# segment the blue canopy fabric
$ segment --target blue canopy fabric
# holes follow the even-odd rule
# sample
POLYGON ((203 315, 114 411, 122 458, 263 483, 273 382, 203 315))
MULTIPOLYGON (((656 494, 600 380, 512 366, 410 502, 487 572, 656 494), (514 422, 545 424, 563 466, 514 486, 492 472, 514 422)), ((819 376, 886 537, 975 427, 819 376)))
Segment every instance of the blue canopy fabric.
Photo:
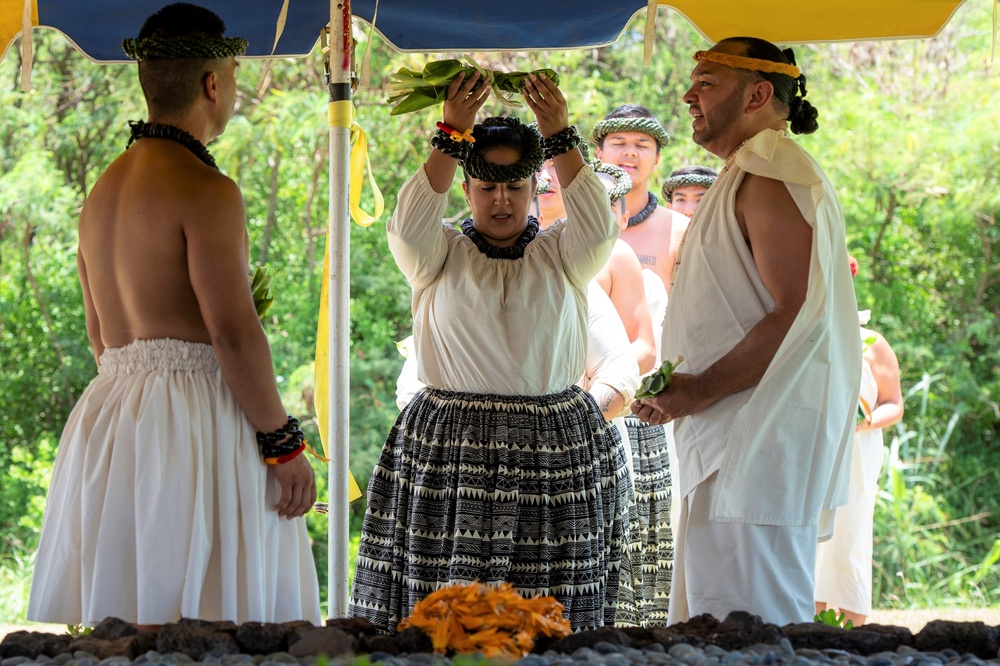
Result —
MULTIPOLYGON (((459 51, 536 50, 601 46, 615 41, 635 15, 650 5, 644 0, 354 0, 351 9, 355 16, 369 23, 399 50, 428 52, 459 51)), ((661 17, 669 6, 684 16, 712 41, 738 34, 748 34, 779 42, 832 41, 931 36, 940 30, 963 0, 726 0, 655 0, 661 17)), ((26 0, 31 12, 30 25, 58 29, 88 57, 101 62, 126 61, 120 42, 137 34, 144 18, 172 0, 26 0)), ((194 0, 219 14, 227 24, 227 35, 249 39, 248 57, 266 57, 271 53, 284 0, 194 0)), ((304 56, 313 49, 330 16, 330 0, 287 0, 288 17, 274 54, 281 56, 304 56)), ((0 58, 24 27, 25 0, 0 0, 0 58)))

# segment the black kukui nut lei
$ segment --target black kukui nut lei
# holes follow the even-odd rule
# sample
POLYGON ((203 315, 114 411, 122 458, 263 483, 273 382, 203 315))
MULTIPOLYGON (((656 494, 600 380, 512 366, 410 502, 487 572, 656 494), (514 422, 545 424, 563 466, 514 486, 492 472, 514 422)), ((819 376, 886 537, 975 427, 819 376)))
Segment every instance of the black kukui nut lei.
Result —
POLYGON ((629 218, 627 225, 630 228, 638 225, 645 221, 655 210, 658 205, 658 199, 654 193, 648 192, 648 198, 647 205, 636 215, 629 218))
POLYGON ((466 141, 457 141, 451 138, 449 134, 438 128, 430 142, 432 147, 437 149, 444 154, 464 162, 467 158, 471 150, 473 144, 466 141))
POLYGON ((579 145, 583 142, 575 126, 571 125, 557 133, 542 139, 541 141, 545 159, 551 159, 557 156, 568 152, 579 145))
POLYGON ((135 141, 142 138, 154 138, 170 140, 181 144, 207 165, 218 170, 215 160, 204 145, 199 140, 189 133, 175 126, 167 124, 149 123, 142 121, 129 121, 130 129, 130 137, 126 149, 135 141))
POLYGON ((300 428, 300 421, 292 415, 288 415, 288 420, 284 426, 270 433, 256 432, 256 440, 263 458, 277 458, 294 452, 300 448, 305 440, 304 434, 300 428))

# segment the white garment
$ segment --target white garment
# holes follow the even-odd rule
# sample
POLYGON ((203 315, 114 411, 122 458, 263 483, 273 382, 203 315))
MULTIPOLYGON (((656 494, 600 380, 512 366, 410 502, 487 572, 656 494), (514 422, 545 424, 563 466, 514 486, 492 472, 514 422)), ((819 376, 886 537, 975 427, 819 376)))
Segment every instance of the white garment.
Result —
MULTIPOLYGON (((819 544, 817 552, 816 583, 815 601, 825 602, 829 606, 867 616, 871 614, 872 593, 873 516, 878 490, 878 481, 884 458, 883 432, 880 428, 855 433, 854 437, 849 502, 837 509, 833 534, 830 540, 819 544)), ((863 359, 861 389, 861 395, 873 409, 877 402, 877 384, 868 361, 863 359)))
MULTIPOLYGON (((735 217, 735 196, 746 172, 783 181, 800 211, 813 230, 809 282, 805 302, 758 385, 725 398, 703 411, 674 422, 681 498, 716 471, 720 471, 711 516, 712 521, 778 525, 812 525, 820 522, 821 513, 845 502, 861 360, 856 305, 845 240, 844 223, 834 189, 813 159, 782 132, 766 129, 747 141, 701 202, 687 232, 665 320, 663 339, 663 357, 685 356, 682 372, 700 373, 734 347, 775 305, 763 284, 735 217)), ((832 520, 821 523, 820 536, 832 530, 832 520)))
POLYGON ((137 624, 162 624, 188 618, 211 620, 281 622, 304 619, 320 623, 318 583, 305 520, 281 518, 274 509, 281 488, 260 457, 253 427, 234 398, 210 345, 162 339, 144 340, 103 351, 99 375, 90 383, 71 413, 59 444, 34 570, 28 616, 33 621, 93 626, 110 615, 137 624))
MULTIPOLYGON (((602 384, 610 387, 622 395, 626 405, 631 404, 639 383, 638 365, 632 353, 627 333, 611 300, 596 282, 592 281, 587 288, 588 312, 586 370, 577 383, 585 390, 590 391, 597 385, 602 384)), ((397 381, 396 394, 396 406, 402 410, 425 384, 419 380, 415 356, 412 352, 407 356, 397 381)), ((612 422, 621 434, 630 478, 634 478, 631 448, 623 417, 617 417, 612 422)), ((412 349, 412 339, 408 339, 399 345, 403 349, 412 349)))
POLYGON ((569 218, 537 233, 520 260, 490 259, 463 233, 442 222, 448 193, 434 193, 422 168, 406 182, 399 193, 397 207, 387 227, 389 248, 413 289, 414 348, 420 381, 431 387, 455 391, 505 395, 544 395, 565 391, 583 376, 586 356, 586 288, 608 259, 618 233, 601 180, 586 166, 562 192, 569 218))
POLYGON ((710 519, 713 499, 717 494, 717 471, 684 498, 675 537, 675 557, 668 624, 672 625, 707 612, 722 621, 733 611, 742 610, 761 616, 762 621, 780 626, 811 621, 815 612, 812 592, 817 542, 817 525, 781 526, 717 522, 710 519))
POLYGON ((656 349, 656 360, 654 368, 658 368, 663 359, 662 352, 662 335, 665 315, 668 303, 668 294, 662 279, 651 269, 643 268, 642 273, 645 294, 650 313, 656 349))
MULTIPOLYGON (((626 408, 630 405, 639 384, 639 369, 626 330, 612 301, 596 281, 591 281, 587 289, 588 305, 588 344, 586 370, 578 385, 593 395, 595 386, 603 384, 622 394, 626 408)), ((635 475, 631 443, 623 416, 619 415, 611 421, 621 435, 630 482, 634 483, 635 475)))

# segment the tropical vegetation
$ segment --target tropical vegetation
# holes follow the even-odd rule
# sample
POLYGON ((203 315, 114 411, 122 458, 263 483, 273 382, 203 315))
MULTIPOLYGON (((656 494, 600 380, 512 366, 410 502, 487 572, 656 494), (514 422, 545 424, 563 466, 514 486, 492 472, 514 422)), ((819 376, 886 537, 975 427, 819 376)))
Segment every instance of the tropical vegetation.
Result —
MULTIPOLYGON (((860 306, 873 311, 871 326, 888 338, 900 360, 907 406, 904 422, 888 433, 875 532, 875 605, 885 607, 989 606, 1000 597, 1000 515, 1000 345, 1000 133, 995 101, 1000 98, 999 64, 992 58, 989 2, 965 2, 942 34, 930 40, 796 46, 798 61, 808 76, 809 98, 820 111, 820 131, 800 141, 822 164, 838 190, 847 224, 849 246, 862 266, 856 285, 860 306)), ((87 340, 76 270, 76 219, 87 190, 125 145, 128 120, 145 117, 133 67, 95 64, 78 54, 60 34, 36 33, 32 91, 19 92, 17 48, 0 63, 0 512, 0 621, 23 620, 32 560, 59 436, 69 411, 97 369, 87 340)), ((253 60, 242 65, 236 114, 224 135, 210 147, 222 169, 239 183, 246 199, 253 261, 269 267, 274 302, 264 321, 286 406, 293 413, 312 417, 312 369, 327 218, 327 114, 322 57, 318 51, 306 59, 275 61, 261 91, 254 87, 263 65, 253 60)), ((620 102, 644 103, 676 138, 663 150, 658 178, 685 164, 719 164, 691 142, 683 97, 692 65, 691 54, 708 43, 679 15, 661 8, 653 66, 642 67, 643 18, 639 17, 613 46, 573 52, 473 54, 477 62, 499 71, 554 68, 571 103, 572 120, 584 133, 620 102)), ((368 228, 352 227, 350 254, 350 467, 363 488, 395 415, 394 384, 403 361, 395 344, 410 334, 410 290, 389 256, 383 220, 368 228)), ((360 85, 355 96, 357 120, 367 133, 376 178, 391 212, 397 190, 424 159, 439 111, 437 106, 391 117, 386 101, 390 75, 402 66, 418 72, 428 60, 467 55, 397 54, 362 25, 356 30, 360 85)), ((323 516, 308 517, 320 572, 326 569, 326 524, 323 516)), ((456 221, 468 214, 457 187, 449 209, 456 221)), ((524 110, 491 100, 486 112, 524 114, 524 110)), ((364 499, 351 507, 352 536, 358 532, 364 499)), ((317 464, 321 486, 325 489, 325 469, 317 464)))

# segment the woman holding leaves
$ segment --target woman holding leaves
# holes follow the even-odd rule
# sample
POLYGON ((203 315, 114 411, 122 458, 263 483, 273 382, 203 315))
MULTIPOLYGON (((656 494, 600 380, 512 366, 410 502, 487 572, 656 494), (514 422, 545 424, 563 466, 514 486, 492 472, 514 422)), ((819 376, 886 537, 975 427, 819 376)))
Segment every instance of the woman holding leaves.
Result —
POLYGON ((525 597, 551 595, 561 602, 574 630, 614 623, 619 602, 619 570, 627 536, 627 464, 619 437, 590 396, 574 385, 583 373, 586 356, 587 286, 607 260, 617 235, 603 184, 583 162, 576 130, 569 126, 566 101, 557 86, 545 75, 530 75, 522 93, 537 122, 538 131, 515 118, 489 118, 474 126, 476 115, 492 90, 475 74, 459 74, 448 88, 442 119, 426 163, 403 185, 388 231, 389 249, 413 288, 413 342, 422 388, 402 411, 388 437, 370 482, 350 612, 391 633, 421 598, 450 583, 509 583, 525 597), (545 155, 552 158, 563 186, 570 219, 541 232, 528 212, 535 193, 535 175, 545 155), (464 171, 463 192, 473 215, 458 229, 442 223, 450 187, 460 163, 464 171))
MULTIPOLYGON (((898 360, 892 348, 882 335, 865 327, 870 317, 870 311, 861 311, 859 317, 863 352, 859 418, 855 432, 848 504, 837 508, 833 537, 818 545, 815 594, 817 612, 830 608, 838 608, 854 626, 862 626, 872 611, 872 577, 873 517, 880 473, 883 462, 883 430, 899 422, 904 412, 898 360)), ((850 257, 852 275, 856 276, 858 268, 856 258, 850 257)))

